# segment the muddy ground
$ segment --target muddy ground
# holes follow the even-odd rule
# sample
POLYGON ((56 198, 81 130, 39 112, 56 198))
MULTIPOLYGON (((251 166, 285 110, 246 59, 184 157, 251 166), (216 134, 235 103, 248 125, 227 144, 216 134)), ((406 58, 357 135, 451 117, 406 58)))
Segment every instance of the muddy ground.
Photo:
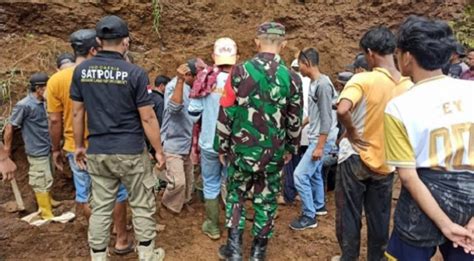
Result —
MULTIPOLYGON (((291 62, 297 51, 303 47, 314 46, 321 52, 321 70, 332 77, 339 71, 344 70, 358 50, 358 40, 365 30, 373 25, 384 24, 395 30, 404 17, 410 14, 427 15, 452 21, 462 19, 462 12, 468 1, 337 1, 247 0, 236 1, 194 0, 160 1, 160 11, 159 34, 153 31, 153 1, 75 1, 0 1, 0 117, 5 117, 10 113, 12 105, 26 94, 26 80, 35 71, 55 72, 55 58, 59 53, 70 50, 67 40, 70 33, 80 28, 93 28, 100 17, 107 14, 118 14, 128 21, 132 35, 132 53, 137 63, 148 71, 151 79, 162 73, 172 75, 178 64, 193 56, 200 56, 209 62, 214 40, 219 37, 228 36, 236 40, 241 58, 247 58, 254 54, 253 36, 257 25, 267 20, 279 21, 287 26, 289 45, 282 55, 287 62, 291 62)), ((36 210, 33 193, 28 184, 27 165, 21 142, 16 142, 13 158, 18 164, 17 179, 27 207, 26 212, 10 214, 0 207, 0 260, 87 260, 86 222, 82 216, 68 224, 52 224, 40 228, 32 227, 19 221, 21 217, 36 210)), ((293 232, 288 229, 288 223, 299 213, 299 206, 285 206, 280 208, 275 237, 270 243, 269 260, 327 260, 339 251, 334 229, 334 197, 329 193, 329 215, 321 219, 318 229, 301 232, 293 232)), ((157 243, 167 251, 167 260, 217 260, 216 250, 223 240, 211 241, 199 232, 203 218, 203 204, 196 200, 193 205, 195 212, 176 217, 163 214, 157 216, 159 222, 166 225, 165 231, 159 234, 157 243)), ((54 198, 66 201, 58 212, 74 209, 74 192, 70 173, 57 173, 53 190, 54 198)), ((13 200, 13 195, 9 184, 0 184, 0 205, 13 200)), ((245 239, 246 253, 249 249, 250 240, 247 232, 245 239)), ((362 243, 362 253, 364 257, 366 244, 362 243)), ((122 259, 136 259, 133 254, 122 259)), ((112 260, 122 260, 114 256, 112 260)))

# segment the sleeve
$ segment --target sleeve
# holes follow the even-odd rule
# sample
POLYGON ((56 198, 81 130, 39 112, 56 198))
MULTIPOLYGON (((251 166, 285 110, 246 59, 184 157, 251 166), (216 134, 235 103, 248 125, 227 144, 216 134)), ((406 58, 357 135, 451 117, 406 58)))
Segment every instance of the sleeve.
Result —
POLYGON ((361 99, 363 95, 363 91, 364 79, 359 73, 359 75, 355 75, 345 86, 339 97, 337 102, 339 103, 342 99, 346 99, 352 102, 353 106, 355 106, 361 99))
POLYGON ((47 89, 46 93, 47 97, 46 96, 47 107, 47 111, 50 113, 63 112, 64 108, 63 109, 63 104, 58 94, 59 87, 58 84, 59 83, 57 77, 54 76, 48 81, 47 85, 47 89))
POLYGON ((24 106, 20 104, 16 104, 12 110, 12 113, 10 118, 9 121, 14 127, 21 128, 23 124, 24 119, 26 118, 27 112, 27 108, 24 106))
POLYGON ((191 98, 190 101, 188 108, 188 113, 195 124, 198 120, 199 120, 203 111, 203 98, 191 98))
POLYGON ((302 127, 303 104, 302 83, 301 79, 298 75, 291 73, 290 94, 289 101, 287 105, 287 116, 285 120, 286 130, 286 139, 285 148, 286 152, 293 154, 297 152, 298 147, 300 143, 302 127))
POLYGON ((233 116, 237 108, 236 103, 236 97, 237 87, 243 74, 243 67, 240 65, 235 67, 229 75, 224 88, 224 92, 221 98, 219 111, 214 142, 214 150, 221 154, 225 154, 229 151, 231 138, 230 137, 231 132, 233 123, 233 116))
MULTIPOLYGON (((172 101, 171 98, 173 94, 176 87, 177 82, 176 78, 171 81, 170 81, 166 87, 165 94, 165 110, 173 114, 178 113, 182 111, 184 107, 184 103, 182 104, 177 104, 172 101)), ((182 88, 186 88, 186 82, 184 87, 182 88)), ((184 94, 184 89, 183 92, 184 94)))
POLYGON ((147 87, 149 83, 148 77, 143 69, 141 69, 139 75, 138 73, 137 85, 135 89, 135 103, 137 107, 138 108, 146 106, 153 105, 154 103, 149 92, 148 91, 147 87))
POLYGON ((320 112, 320 129, 319 134, 328 134, 332 125, 332 106, 333 88, 330 82, 325 82, 318 87, 316 95, 318 101, 317 105, 320 112))
POLYGON ((83 98, 82 92, 80 86, 80 79, 79 72, 80 68, 78 67, 74 69, 73 77, 70 88, 70 97, 73 101, 82 102, 84 101, 83 98))
POLYGON ((416 168, 416 159, 414 151, 409 139, 407 131, 403 123, 396 115, 396 108, 393 103, 389 103, 385 112, 384 120, 385 152, 387 164, 395 167, 412 168, 416 168))

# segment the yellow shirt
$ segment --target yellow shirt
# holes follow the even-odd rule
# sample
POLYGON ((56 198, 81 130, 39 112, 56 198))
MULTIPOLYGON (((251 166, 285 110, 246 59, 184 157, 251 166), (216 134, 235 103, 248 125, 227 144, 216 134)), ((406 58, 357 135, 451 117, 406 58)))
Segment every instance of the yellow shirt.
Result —
MULTIPOLYGON (((72 80, 74 69, 76 67, 69 67, 54 74, 49 80, 47 84, 47 90, 46 94, 47 98, 47 109, 48 113, 57 113, 61 112, 63 117, 63 133, 65 142, 64 143, 63 149, 68 152, 74 152, 75 148, 73 133, 72 122, 73 118, 72 113, 72 101, 69 96, 70 94, 70 87, 72 80)), ((87 128, 85 136, 87 137, 87 128)))
POLYGON ((377 67, 370 72, 365 72, 354 75, 351 80, 347 83, 338 100, 346 99, 352 102, 352 120, 359 134, 364 140, 370 144, 366 151, 359 151, 361 159, 372 171, 385 175, 394 171, 394 168, 387 165, 385 160, 384 139, 384 111, 387 104, 391 99, 399 95, 409 89, 413 84, 409 78, 402 77, 397 83, 392 77, 389 72, 385 69, 377 67))
POLYGON ((474 173, 474 82, 455 79, 441 75, 418 82, 412 89, 389 102, 385 111, 385 132, 387 161, 391 166, 406 168, 427 168, 452 172, 466 171, 474 173))

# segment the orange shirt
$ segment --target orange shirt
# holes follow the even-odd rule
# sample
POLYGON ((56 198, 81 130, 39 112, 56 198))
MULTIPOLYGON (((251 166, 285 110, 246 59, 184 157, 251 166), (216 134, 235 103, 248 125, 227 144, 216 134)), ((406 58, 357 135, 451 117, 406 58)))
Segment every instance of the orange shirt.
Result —
POLYGON ((386 163, 384 145, 384 111, 387 104, 391 99, 399 95, 409 89, 413 84, 409 78, 401 78, 398 82, 393 79, 389 72, 385 69, 377 67, 370 72, 365 72, 354 75, 351 80, 347 83, 338 100, 345 99, 349 100, 353 103, 352 112, 352 119, 357 130, 363 139, 370 144, 367 150, 358 152, 362 160, 372 171, 382 174, 388 174, 394 171, 394 167, 389 167, 386 163))
MULTIPOLYGON (((75 144, 73 134, 72 122, 73 118, 72 113, 72 101, 69 96, 70 92, 70 87, 72 80, 74 69, 76 67, 69 67, 54 74, 49 80, 47 84, 47 90, 46 94, 47 98, 47 109, 48 113, 56 113, 61 112, 63 117, 63 126, 64 144, 63 149, 68 152, 74 152, 75 148, 75 144)), ((87 137, 87 127, 86 129, 85 137, 87 137)))

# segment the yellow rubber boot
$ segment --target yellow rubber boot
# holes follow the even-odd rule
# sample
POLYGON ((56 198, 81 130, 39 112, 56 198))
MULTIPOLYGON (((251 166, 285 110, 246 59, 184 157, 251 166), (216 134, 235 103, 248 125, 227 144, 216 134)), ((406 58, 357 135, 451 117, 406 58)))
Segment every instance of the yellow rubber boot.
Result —
POLYGON ((36 192, 35 194, 40 211, 41 209, 41 214, 42 219, 47 220, 48 220, 54 217, 53 213, 52 212, 52 208, 50 198, 50 193, 48 192, 36 192))

